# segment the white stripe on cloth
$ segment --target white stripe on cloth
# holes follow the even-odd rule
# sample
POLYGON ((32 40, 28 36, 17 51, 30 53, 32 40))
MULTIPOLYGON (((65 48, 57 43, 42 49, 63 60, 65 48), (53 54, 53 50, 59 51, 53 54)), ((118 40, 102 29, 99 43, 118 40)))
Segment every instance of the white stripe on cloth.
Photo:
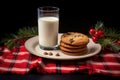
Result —
POLYGON ((116 70, 108 70, 98 69, 94 69, 99 73, 104 72, 105 73, 118 74, 120 75, 120 71, 116 70))
MULTIPOLYGON (((17 68, 13 67, 12 70, 13 71, 18 71, 25 72, 27 69, 29 71, 31 69, 27 68, 17 68)), ((0 67, 0 70, 3 71, 8 71, 8 66, 7 68, 3 67, 0 67)))
POLYGON ((75 70, 77 68, 73 67, 69 68, 70 67, 60 67, 62 68, 58 67, 44 67, 44 69, 55 69, 68 70, 75 70))
POLYGON ((42 68, 45 69, 55 69, 68 70, 75 70, 75 67, 55 67, 57 66, 52 67, 48 67, 42 62, 40 63, 39 63, 42 68))
MULTIPOLYGON (((11 52, 11 50, 5 47, 3 51, 0 52, 11 52)), ((26 48, 24 46, 20 46, 20 48, 26 48)))
POLYGON ((25 46, 20 46, 21 49, 22 47, 25 48, 25 46))
MULTIPOLYGON (((19 52, 18 56, 19 55, 22 55, 29 54, 29 52, 19 52)), ((12 52, 12 54, 16 55, 16 52, 12 52)))
POLYGON ((91 61, 87 61, 87 63, 90 63, 96 65, 103 65, 103 63, 107 64, 106 65, 119 66, 120 66, 120 63, 115 62, 99 62, 91 61))
MULTIPOLYGON (((24 59, 20 60, 15 60, 15 63, 21 63, 26 62, 32 64, 37 63, 39 61, 37 60, 33 60, 28 62, 28 60, 24 59)), ((6 62, 9 63, 13 62, 13 60, 9 59, 5 59, 1 56, 0 55, 0 60, 3 60, 6 64, 6 62)))
POLYGON ((12 52, 8 49, 6 48, 2 51, 0 52, 12 52))
POLYGON ((16 68, 14 67, 13 66, 12 71, 29 71, 31 69, 27 68, 16 68))
POLYGON ((42 62, 40 63, 39 63, 42 68, 45 69, 55 69, 68 70, 75 70, 75 67, 55 67, 57 66, 52 67, 48 67, 42 62))

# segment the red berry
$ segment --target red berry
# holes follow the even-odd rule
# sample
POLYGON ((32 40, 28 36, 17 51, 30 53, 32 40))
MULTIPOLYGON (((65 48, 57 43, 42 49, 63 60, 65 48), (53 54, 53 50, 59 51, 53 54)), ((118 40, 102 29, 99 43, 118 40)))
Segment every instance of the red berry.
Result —
POLYGON ((117 42, 120 46, 120 40, 119 40, 117 42))
POLYGON ((99 36, 100 38, 104 38, 104 34, 100 34, 99 36))
POLYGON ((94 35, 96 31, 94 30, 96 29, 90 29, 89 32, 89 34, 94 35))
POLYGON ((97 42, 98 40, 98 38, 94 36, 92 36, 92 38, 93 42, 97 42))
POLYGON ((97 30, 94 35, 94 36, 98 38, 99 36, 99 34, 97 30))
POLYGON ((98 30, 99 35, 104 34, 103 30, 99 29, 101 30, 98 30))

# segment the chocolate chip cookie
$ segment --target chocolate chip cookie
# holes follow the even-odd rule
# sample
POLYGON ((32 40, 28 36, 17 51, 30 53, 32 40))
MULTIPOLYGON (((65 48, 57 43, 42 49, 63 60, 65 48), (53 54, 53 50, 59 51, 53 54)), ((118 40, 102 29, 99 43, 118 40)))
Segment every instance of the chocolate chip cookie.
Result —
POLYGON ((71 56, 79 56, 87 53, 89 51, 87 50, 80 52, 76 52, 72 53, 74 52, 70 52, 64 51, 62 50, 63 53, 71 56))
POLYGON ((64 54, 73 55, 74 56, 75 55, 76 56, 84 54, 88 52, 87 45, 89 43, 89 39, 87 35, 77 32, 66 32, 68 33, 64 33, 61 37, 60 46, 59 46, 61 50, 64 54))
POLYGON ((87 50, 87 46, 82 48, 72 49, 61 46, 60 45, 60 49, 67 52, 74 53, 75 52, 76 53, 80 53, 87 50))
POLYGON ((64 33, 61 37, 61 41, 67 44, 74 45, 80 45, 78 46, 83 45, 84 45, 88 44, 89 40, 88 36, 87 36, 84 34, 77 32, 67 32, 69 33, 64 33))
POLYGON ((79 49, 87 46, 85 45, 79 45, 81 46, 77 45, 73 45, 67 44, 61 41, 60 44, 60 46, 62 46, 66 48, 75 49, 79 49))

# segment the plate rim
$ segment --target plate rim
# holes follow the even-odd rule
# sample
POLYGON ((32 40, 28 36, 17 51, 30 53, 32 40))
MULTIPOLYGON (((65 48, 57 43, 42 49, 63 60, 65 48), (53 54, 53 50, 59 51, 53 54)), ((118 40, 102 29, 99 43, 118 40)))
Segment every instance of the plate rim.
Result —
MULTIPOLYGON (((34 51, 31 50, 28 48, 28 42, 34 39, 36 41, 36 43, 38 43, 38 40, 36 38, 38 38, 38 35, 34 36, 28 39, 28 40, 26 40, 24 45, 25 45, 25 47, 27 49, 27 51, 29 51, 30 52, 30 54, 32 54, 38 56, 38 57, 47 58, 47 59, 53 59, 53 60, 78 60, 78 59, 84 59, 85 58, 91 57, 99 53, 101 51, 101 45, 97 43, 97 44, 95 43, 97 45, 99 46, 99 50, 98 49, 96 53, 92 53, 92 54, 86 54, 86 55, 84 54, 84 55, 80 55, 80 56, 78 56, 75 58, 75 56, 71 59, 70 58, 59 58, 59 57, 57 57, 55 58, 55 57, 45 57, 45 56, 42 56, 42 55, 40 56, 40 55, 39 56, 37 52, 35 54, 34 51), (36 39, 36 40, 35 39, 36 39)), ((34 44, 36 47, 38 44, 34 44)), ((61 34, 58 34, 61 35, 61 34)), ((91 39, 91 38, 90 38, 91 39)), ((35 43, 35 42, 34 42, 35 43)), ((69 56, 69 55, 68 56, 69 56)))

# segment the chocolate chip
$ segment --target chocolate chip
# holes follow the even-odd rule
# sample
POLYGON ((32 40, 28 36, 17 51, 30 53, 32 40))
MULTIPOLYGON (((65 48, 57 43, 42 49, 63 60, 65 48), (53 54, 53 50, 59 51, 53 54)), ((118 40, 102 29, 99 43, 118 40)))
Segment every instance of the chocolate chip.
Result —
POLYGON ((52 56, 54 54, 51 52, 49 52, 49 55, 52 56))
POLYGON ((57 52, 56 56, 60 56, 59 52, 58 54, 57 52))
POLYGON ((83 35, 80 37, 85 37, 83 35))
POLYGON ((74 41, 72 37, 69 41, 71 42, 69 43, 73 43, 74 41))
POLYGON ((77 37, 77 35, 74 35, 74 37, 77 37))
POLYGON ((48 55, 48 53, 46 52, 44 52, 44 55, 48 55))
POLYGON ((82 35, 77 35, 77 37, 80 37, 82 35))

